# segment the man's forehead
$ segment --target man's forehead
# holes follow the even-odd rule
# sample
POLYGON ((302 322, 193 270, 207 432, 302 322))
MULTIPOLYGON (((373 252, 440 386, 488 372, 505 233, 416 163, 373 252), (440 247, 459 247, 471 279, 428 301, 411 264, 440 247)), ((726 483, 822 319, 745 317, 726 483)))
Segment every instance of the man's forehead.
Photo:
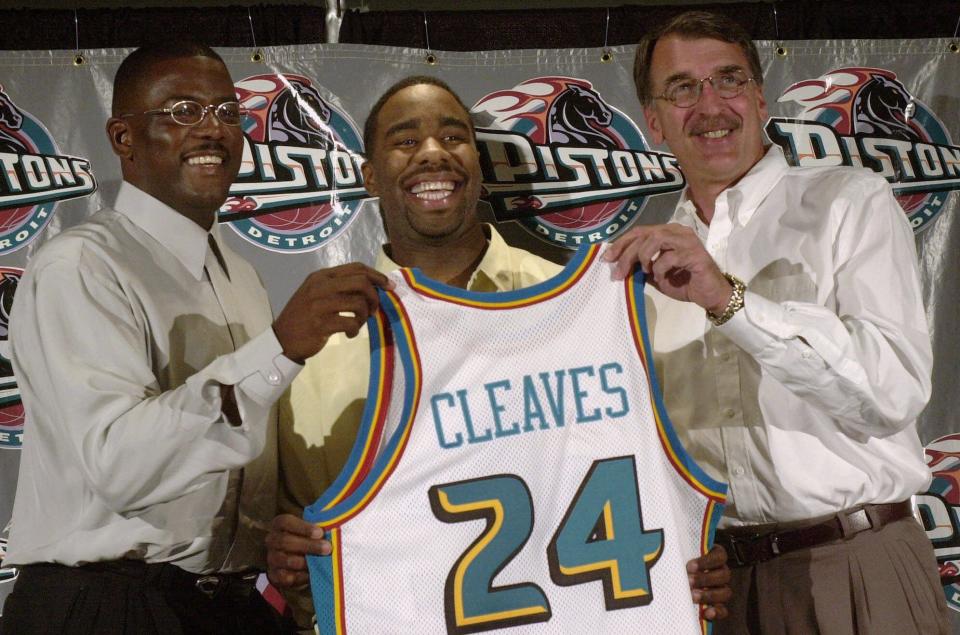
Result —
POLYGON ((442 125, 461 125, 469 128, 471 118, 454 96, 442 88, 429 84, 418 84, 399 91, 388 100, 379 114, 379 123, 386 128, 380 128, 387 131, 400 127, 405 128, 419 127, 425 123, 438 123, 442 125))
POLYGON ((735 68, 749 68, 749 62, 742 48, 736 44, 713 38, 696 36, 688 37, 678 34, 670 34, 660 39, 655 46, 651 60, 651 68, 662 74, 682 73, 695 68, 699 70, 707 69, 711 71, 735 68), (708 57, 703 55, 704 49, 709 49, 712 54, 708 57))
POLYGON ((234 92, 233 83, 226 67, 220 61, 207 57, 195 56, 157 60, 145 68, 140 83, 146 89, 155 86, 168 90, 177 90, 189 92, 208 92, 212 90, 234 92))

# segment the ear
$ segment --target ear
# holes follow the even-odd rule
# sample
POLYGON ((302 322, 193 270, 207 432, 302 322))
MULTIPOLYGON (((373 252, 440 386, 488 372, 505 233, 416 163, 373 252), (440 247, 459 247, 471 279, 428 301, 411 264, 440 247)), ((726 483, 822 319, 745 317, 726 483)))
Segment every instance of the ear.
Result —
POLYGON ((375 197, 379 196, 379 188, 370 161, 365 161, 361 166, 361 170, 364 182, 364 186, 368 193, 375 197))
POLYGON ((655 105, 652 104, 643 108, 644 115, 653 140, 656 145, 663 144, 664 138, 659 122, 658 114, 655 105))
POLYGON ((762 85, 758 84, 754 87, 757 92, 757 104, 758 110, 761 120, 761 125, 765 124, 765 123, 769 117, 766 102, 764 97, 762 85))
POLYGON ((122 159, 128 159, 132 158, 132 131, 128 121, 124 118, 112 117, 107 121, 106 128, 106 132, 112 149, 115 154, 122 159))

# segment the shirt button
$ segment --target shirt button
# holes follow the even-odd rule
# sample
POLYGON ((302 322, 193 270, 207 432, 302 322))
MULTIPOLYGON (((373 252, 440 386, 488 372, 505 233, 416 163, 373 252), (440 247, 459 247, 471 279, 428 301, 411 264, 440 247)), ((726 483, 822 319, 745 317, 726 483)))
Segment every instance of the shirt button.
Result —
POLYGON ((739 466, 734 466, 731 471, 734 476, 739 477, 743 475, 745 471, 743 467, 739 466))
POLYGON ((732 359, 732 354, 730 353, 725 353, 721 356, 721 360, 724 362, 728 362, 732 359))
POLYGON ((267 374, 266 378, 268 383, 275 386, 280 384, 281 380, 281 377, 279 373, 275 371, 272 371, 267 374))
POLYGON ((733 408, 729 408, 724 411, 724 416, 728 418, 732 418, 736 416, 736 412, 733 408))

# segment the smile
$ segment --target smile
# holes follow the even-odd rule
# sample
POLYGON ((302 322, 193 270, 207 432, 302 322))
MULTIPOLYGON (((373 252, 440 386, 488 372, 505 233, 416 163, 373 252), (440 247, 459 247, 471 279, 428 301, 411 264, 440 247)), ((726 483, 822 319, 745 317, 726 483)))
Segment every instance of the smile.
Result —
POLYGON ((710 139, 717 139, 722 138, 728 135, 731 131, 727 129, 722 129, 720 130, 715 130, 709 131, 702 133, 702 137, 703 136, 710 139))
POLYGON ((452 181, 424 181, 415 184, 409 189, 410 193, 422 200, 428 200, 432 201, 441 200, 445 198, 455 190, 456 184, 452 181))
POLYGON ((212 155, 202 155, 198 156, 192 156, 187 159, 187 164, 192 166, 201 165, 221 165, 224 161, 223 157, 212 155))

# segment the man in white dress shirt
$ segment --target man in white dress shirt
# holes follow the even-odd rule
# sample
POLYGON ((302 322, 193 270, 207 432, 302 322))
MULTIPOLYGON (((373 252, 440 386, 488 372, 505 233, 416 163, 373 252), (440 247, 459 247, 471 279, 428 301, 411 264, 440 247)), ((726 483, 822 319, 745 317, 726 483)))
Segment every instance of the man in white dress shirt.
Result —
POLYGON ((914 421, 929 399, 932 356, 923 307, 912 232, 887 182, 862 168, 790 168, 778 147, 765 148, 761 129, 767 117, 758 52, 746 32, 730 20, 707 13, 686 13, 646 36, 638 46, 634 79, 654 141, 665 142, 677 157, 688 184, 670 224, 635 228, 607 252, 621 278, 639 261, 654 288, 650 320, 656 363, 667 408, 695 458, 719 479, 730 483, 728 506, 717 539, 728 551, 734 579, 729 619, 716 625, 716 633, 751 634, 813 633, 889 635, 947 633, 948 623, 931 546, 911 512, 910 497, 930 481, 914 421))
POLYGON ((275 512, 277 399, 310 356, 336 331, 355 335, 377 303, 375 285, 387 285, 385 276, 362 265, 349 265, 311 274, 275 321, 255 270, 225 244, 214 218, 239 170, 243 146, 240 109, 225 63, 208 47, 178 43, 140 48, 123 61, 114 80, 113 115, 105 127, 124 176, 116 203, 50 241, 31 259, 19 287, 11 322, 13 360, 28 420, 6 562, 22 569, 4 610, 4 629, 12 633, 278 633, 276 617, 253 586, 265 564, 263 540, 275 512))

